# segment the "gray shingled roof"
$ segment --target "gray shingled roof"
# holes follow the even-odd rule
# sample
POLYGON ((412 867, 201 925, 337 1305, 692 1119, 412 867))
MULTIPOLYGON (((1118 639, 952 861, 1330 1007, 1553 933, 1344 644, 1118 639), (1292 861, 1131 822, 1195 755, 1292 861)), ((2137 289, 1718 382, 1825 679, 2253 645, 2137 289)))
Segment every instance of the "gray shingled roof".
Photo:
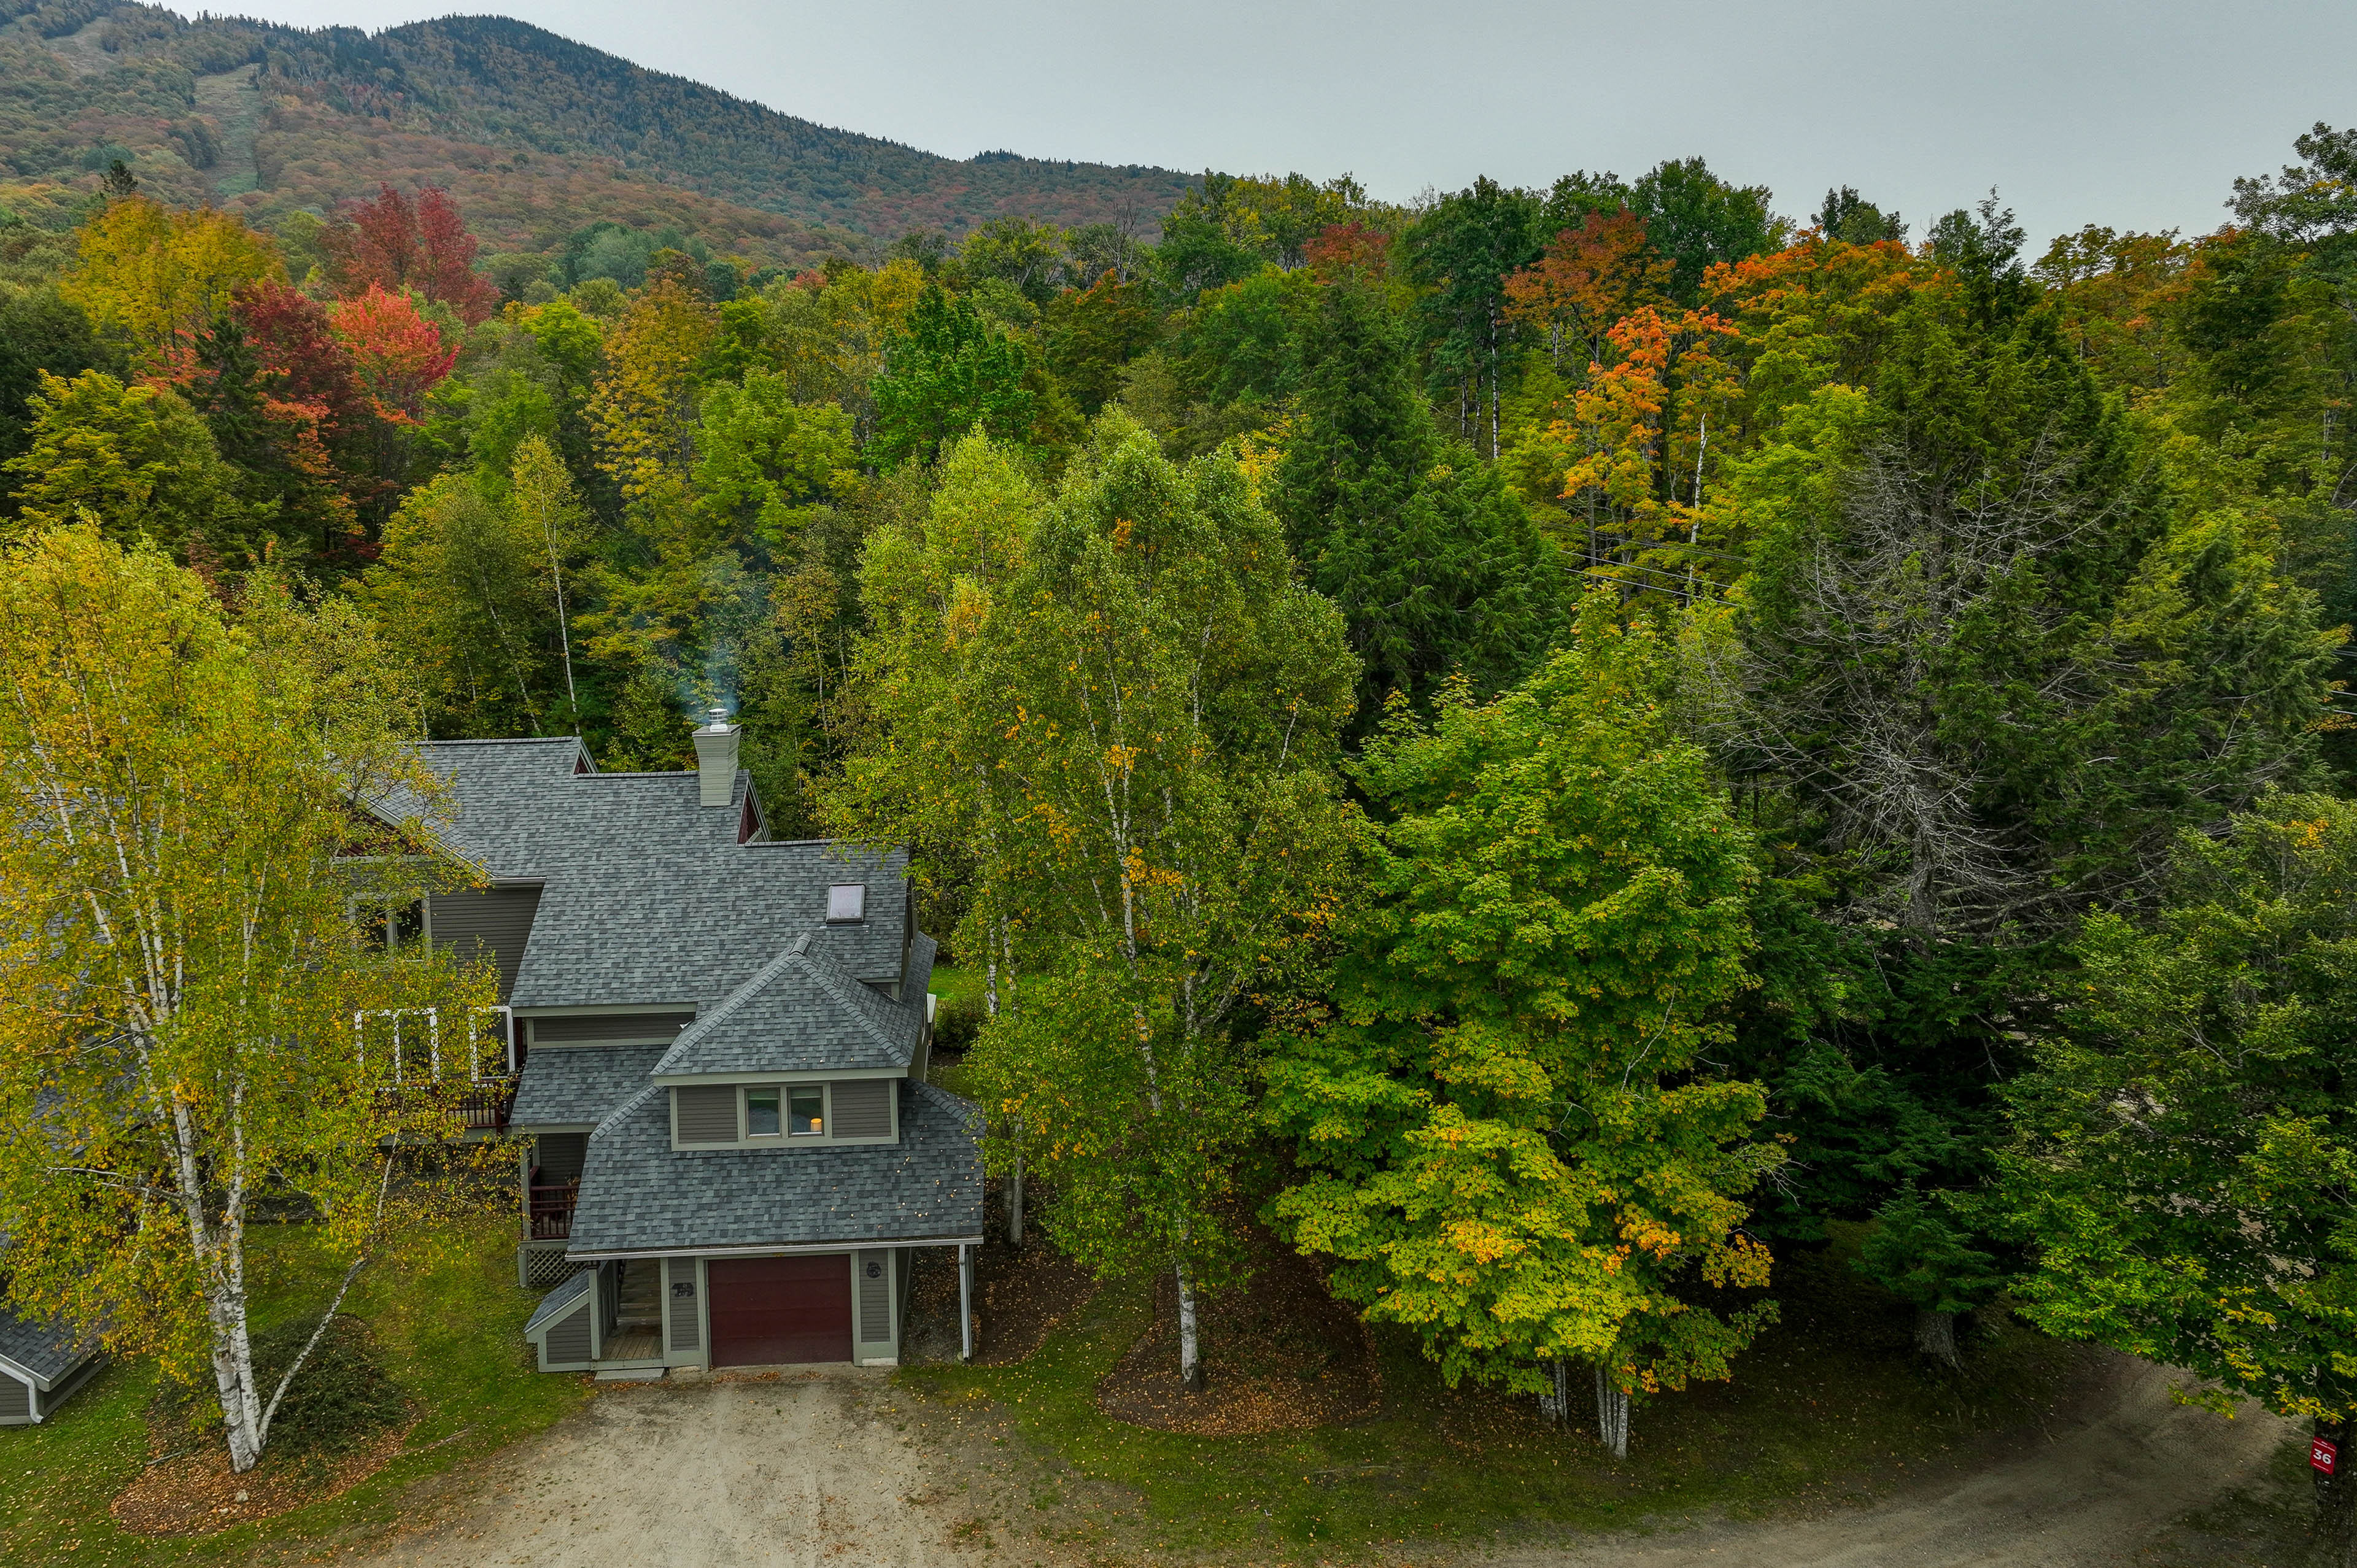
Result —
POLYGON ((663 1046, 558 1047, 536 1047, 526 1059, 510 1116, 511 1126, 595 1125, 647 1082, 648 1077, 668 1048, 663 1046))
POLYGON ((535 1309, 522 1330, 523 1337, 528 1337, 539 1330, 544 1324, 561 1314, 587 1291, 595 1275, 586 1270, 575 1274, 548 1293, 535 1309))
POLYGON ((792 1072, 838 1069, 905 1069, 914 1058, 923 1023, 922 994, 930 978, 935 943, 921 935, 913 945, 902 1002, 888 998, 843 970, 818 944, 819 932, 806 932, 744 984, 683 1030, 652 1070, 658 1078, 738 1072, 792 1072))
POLYGON ((30 1373, 44 1391, 63 1380, 97 1351, 94 1338, 46 1324, 27 1321, 5 1308, 0 1308, 0 1358, 30 1373))
MULTIPOLYGON (((824 927, 816 943, 856 979, 889 982, 900 979, 909 913, 905 851, 881 854, 820 842, 737 844, 736 836, 749 777, 740 772, 728 808, 701 807, 697 774, 576 774, 577 741, 559 739, 431 743, 427 763, 450 782, 449 797, 422 819, 445 843, 497 878, 542 881, 541 900, 510 1001, 517 1008, 716 1003, 737 989, 802 932, 823 926, 829 886, 858 881, 867 887, 864 922, 824 927)), ((417 802, 401 799, 386 808, 395 818, 417 811, 417 802)))
POLYGON ((568 1249, 573 1254, 835 1243, 863 1245, 979 1237, 984 1223, 979 1109, 941 1089, 899 1079, 899 1143, 808 1149, 672 1150, 667 1090, 652 1085, 610 1115, 590 1138, 568 1249))

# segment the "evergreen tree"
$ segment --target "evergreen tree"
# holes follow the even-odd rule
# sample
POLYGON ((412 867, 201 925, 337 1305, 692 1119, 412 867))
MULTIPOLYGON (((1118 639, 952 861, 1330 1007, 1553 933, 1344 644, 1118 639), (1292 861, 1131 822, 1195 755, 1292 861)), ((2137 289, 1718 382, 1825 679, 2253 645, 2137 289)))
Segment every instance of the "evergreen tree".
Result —
POLYGON ((1361 665, 1358 728, 1372 727, 1389 692, 1402 691, 1421 709, 1452 671, 1485 694, 1512 682, 1535 663, 1560 626, 1560 570, 1554 552, 1501 478, 1462 444, 1442 442, 1414 383, 1408 352, 1379 295, 1361 285, 1324 285, 1303 333, 1305 380, 1290 439, 1272 488, 1272 502, 1311 582, 1340 606, 1361 665))
POLYGON ((877 433, 870 455, 882 467, 932 461, 942 446, 978 427, 996 440, 1020 442, 1028 439, 1039 400, 1026 381, 1030 360, 1022 345, 983 319, 966 301, 930 284, 917 304, 907 330, 886 352, 884 373, 876 380, 877 433))

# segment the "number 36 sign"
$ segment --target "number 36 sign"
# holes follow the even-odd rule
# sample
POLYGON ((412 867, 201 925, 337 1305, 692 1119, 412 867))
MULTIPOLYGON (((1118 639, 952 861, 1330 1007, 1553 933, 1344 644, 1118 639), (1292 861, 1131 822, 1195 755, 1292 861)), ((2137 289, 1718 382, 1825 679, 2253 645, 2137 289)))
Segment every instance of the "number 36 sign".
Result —
POLYGON ((2337 1470, 2337 1444, 2330 1440, 2316 1436, 2311 1442, 2310 1461, 2312 1468, 2326 1475, 2335 1474, 2337 1470))

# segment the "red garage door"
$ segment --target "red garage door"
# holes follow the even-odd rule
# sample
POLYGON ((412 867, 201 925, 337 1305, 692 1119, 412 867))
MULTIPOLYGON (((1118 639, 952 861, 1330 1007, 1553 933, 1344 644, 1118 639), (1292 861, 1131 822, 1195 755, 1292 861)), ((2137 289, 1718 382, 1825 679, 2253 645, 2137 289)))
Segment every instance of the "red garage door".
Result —
POLYGON ((834 1361, 849 1361, 853 1356, 851 1287, 848 1256, 837 1255, 714 1260, 707 1263, 713 1364, 716 1366, 834 1361))

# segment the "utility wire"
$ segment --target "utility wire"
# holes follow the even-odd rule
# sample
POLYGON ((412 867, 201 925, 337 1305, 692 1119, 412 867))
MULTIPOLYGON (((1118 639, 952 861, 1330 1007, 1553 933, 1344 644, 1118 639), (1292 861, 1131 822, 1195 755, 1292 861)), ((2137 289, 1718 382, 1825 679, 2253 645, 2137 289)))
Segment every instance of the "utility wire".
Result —
MULTIPOLYGON (((1609 572, 1593 568, 1573 567, 1574 572, 1643 591, 1652 591, 1704 597, 1723 605, 1732 605, 1729 601, 1705 591, 1675 585, 1665 586, 1640 582, 1631 583, 1609 572)), ((1639 566, 1622 566, 1622 570, 1652 570, 1672 578, 1674 585, 1678 582, 1679 574, 1639 566)))

